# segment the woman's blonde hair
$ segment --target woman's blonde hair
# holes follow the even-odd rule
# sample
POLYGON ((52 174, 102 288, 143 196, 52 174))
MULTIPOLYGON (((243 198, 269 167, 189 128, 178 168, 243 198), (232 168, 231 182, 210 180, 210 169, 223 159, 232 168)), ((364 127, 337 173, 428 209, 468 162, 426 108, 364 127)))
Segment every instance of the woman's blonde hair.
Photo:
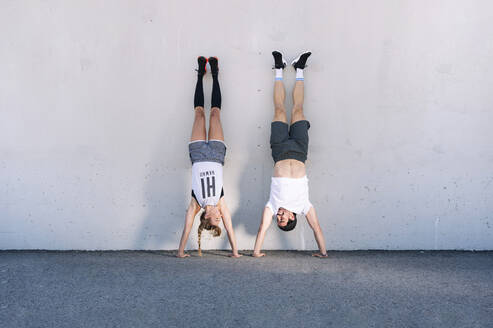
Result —
POLYGON ((210 224, 209 220, 205 218, 205 210, 201 213, 200 220, 200 224, 198 228, 198 255, 202 257, 201 246, 201 238, 202 232, 204 229, 210 231, 213 237, 217 237, 221 235, 221 228, 218 226, 214 226, 210 224))

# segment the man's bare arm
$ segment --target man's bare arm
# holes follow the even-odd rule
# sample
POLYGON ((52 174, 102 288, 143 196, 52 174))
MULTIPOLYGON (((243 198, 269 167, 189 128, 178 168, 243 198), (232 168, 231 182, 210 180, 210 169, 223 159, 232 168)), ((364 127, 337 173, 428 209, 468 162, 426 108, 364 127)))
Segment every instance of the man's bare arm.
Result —
POLYGON ((265 256, 265 253, 260 253, 261 249, 266 233, 266 232, 270 225, 272 221, 272 215, 273 215, 272 211, 269 207, 265 207, 263 212, 262 219, 258 232, 255 243, 253 255, 255 257, 260 257, 265 256))
POLYGON ((238 253, 237 245, 236 244, 236 240, 232 223, 231 214, 223 199, 221 199, 220 207, 223 218, 223 223, 228 235, 229 241, 232 249, 232 253, 231 256, 237 258, 242 256, 238 253))
POLYGON ((177 257, 188 257, 189 255, 185 253, 184 252, 185 247, 192 227, 193 226, 193 222, 195 217, 200 210, 200 207, 192 197, 189 206, 186 212, 184 229, 181 238, 178 251, 177 257))
POLYGON ((306 215, 306 218, 308 222, 314 233, 314 235, 320 251, 319 253, 313 254, 313 256, 322 257, 327 257, 327 252, 325 246, 325 242, 322 230, 321 229, 317 215, 315 210, 313 206, 312 206, 306 215))

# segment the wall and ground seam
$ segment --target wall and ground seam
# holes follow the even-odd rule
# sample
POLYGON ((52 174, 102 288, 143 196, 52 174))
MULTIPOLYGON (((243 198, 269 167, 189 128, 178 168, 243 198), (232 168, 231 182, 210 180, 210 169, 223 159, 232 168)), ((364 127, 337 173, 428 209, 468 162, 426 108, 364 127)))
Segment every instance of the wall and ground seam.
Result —
MULTIPOLYGON (((493 4, 489 1, 194 1, 48 1, 37 2, 1 1, 0 8, 0 249, 176 249, 180 238, 185 210, 190 198, 190 166, 187 147, 192 121, 196 57, 214 55, 220 58, 224 130, 228 147, 224 190, 233 215, 239 249, 251 249, 269 190, 272 162, 268 140, 272 110, 273 73, 271 51, 279 48, 290 59, 303 49, 313 51, 306 74, 305 114, 312 124, 308 168, 311 200, 318 212, 329 249, 493 249, 493 108, 493 4)), ((316 245, 306 221, 302 220, 292 233, 283 233, 272 225, 265 243, 265 249, 316 249, 316 245)), ((205 237, 204 248, 229 248, 225 234, 220 238, 205 237)), ((289 106, 295 72, 288 69, 285 76, 289 106)), ((206 104, 210 103, 211 77, 204 78, 206 104)), ((194 232, 187 247, 197 248, 194 232)))

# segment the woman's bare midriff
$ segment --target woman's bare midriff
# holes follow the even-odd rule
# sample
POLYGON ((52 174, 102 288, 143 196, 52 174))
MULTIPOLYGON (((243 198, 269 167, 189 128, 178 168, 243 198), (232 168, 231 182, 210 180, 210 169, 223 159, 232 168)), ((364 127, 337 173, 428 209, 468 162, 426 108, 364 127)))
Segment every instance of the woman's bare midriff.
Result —
POLYGON ((303 178, 306 174, 305 164, 300 161, 292 159, 282 160, 277 162, 274 167, 274 172, 273 176, 275 177, 298 178, 303 178))

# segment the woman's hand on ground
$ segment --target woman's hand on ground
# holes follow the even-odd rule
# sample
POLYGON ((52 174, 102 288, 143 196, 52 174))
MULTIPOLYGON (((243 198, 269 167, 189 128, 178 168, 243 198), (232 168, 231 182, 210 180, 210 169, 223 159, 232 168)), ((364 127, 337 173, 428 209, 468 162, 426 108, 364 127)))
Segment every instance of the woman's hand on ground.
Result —
POLYGON ((267 254, 263 253, 253 253, 252 256, 257 258, 259 257, 263 257, 267 254))
POLYGON ((190 257, 190 255, 185 253, 179 253, 176 255, 179 259, 180 258, 190 257))
POLYGON ((325 258, 329 257, 328 256, 328 255, 326 252, 325 254, 319 253, 315 253, 311 255, 314 257, 325 258))

